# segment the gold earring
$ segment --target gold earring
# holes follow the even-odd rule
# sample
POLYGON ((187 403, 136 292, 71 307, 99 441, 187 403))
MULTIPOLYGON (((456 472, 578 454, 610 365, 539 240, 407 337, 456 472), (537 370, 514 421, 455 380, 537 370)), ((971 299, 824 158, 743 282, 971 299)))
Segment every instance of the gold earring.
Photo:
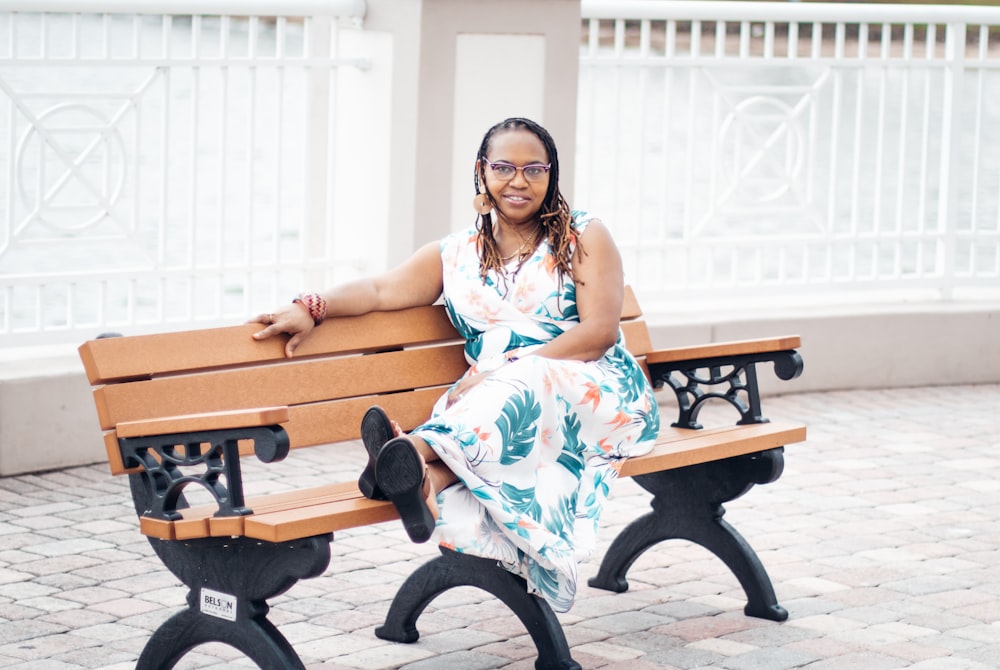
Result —
POLYGON ((478 193, 473 200, 473 207, 480 215, 485 216, 489 214, 492 211, 493 207, 486 193, 478 193))

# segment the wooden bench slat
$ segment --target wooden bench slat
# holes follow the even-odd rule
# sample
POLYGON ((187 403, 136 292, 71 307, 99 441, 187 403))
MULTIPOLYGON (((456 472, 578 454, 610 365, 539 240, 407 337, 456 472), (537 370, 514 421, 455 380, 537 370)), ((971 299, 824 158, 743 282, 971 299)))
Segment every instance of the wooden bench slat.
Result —
MULTIPOLYGON (((283 360, 286 337, 278 337, 263 341, 252 340, 252 334, 263 328, 263 324, 244 324, 230 327, 91 340, 80 346, 79 353, 91 385, 131 379, 139 379, 164 374, 283 360)), ((459 337, 441 307, 422 307, 396 312, 379 312, 356 317, 337 318, 319 326, 296 352, 296 360, 318 355, 358 353, 453 340, 459 337)))
POLYGON ((399 517, 392 503, 370 500, 363 497, 359 492, 358 497, 334 502, 328 502, 247 517, 244 522, 244 536, 272 542, 281 542, 356 527, 389 521, 399 517))
MULTIPOLYGON (((252 340, 251 334, 263 328, 263 324, 242 324, 228 327, 91 340, 79 346, 79 353, 91 385, 184 372, 284 360, 284 336, 263 341, 252 340)), ((442 306, 429 306, 390 312, 377 312, 355 317, 339 317, 319 326, 296 352, 296 358, 378 351, 399 347, 408 347, 460 339, 442 306)), ((623 321, 637 318, 643 314, 631 287, 626 287, 622 312, 623 321)))
MULTIPOLYGON (((183 518, 176 521, 160 521, 143 517, 144 522, 143 533, 161 539, 194 539, 211 536, 215 537, 238 536, 244 534, 244 520, 250 516, 215 517, 217 506, 212 504, 194 506, 179 511, 183 518)), ((355 482, 339 482, 312 488, 284 491, 266 495, 249 497, 245 503, 256 515, 326 503, 335 503, 362 497, 355 482)))
POLYGON ((774 421, 766 423, 703 429, 699 430, 667 427, 663 429, 652 451, 645 455, 627 459, 622 465, 618 475, 627 477, 665 470, 757 452, 804 441, 806 436, 806 427, 801 424, 774 421))
POLYGON ((629 284, 625 286, 621 318, 624 321, 635 319, 643 315, 643 313, 633 289, 629 284))
POLYGON ((643 356, 653 348, 646 322, 642 320, 621 321, 621 329, 624 335, 626 347, 634 356, 639 357, 643 356))
POLYGON ((119 446, 117 433, 114 430, 104 431, 103 437, 105 448, 108 458, 109 467, 112 475, 119 475, 140 472, 141 468, 128 469, 124 466, 119 446))
POLYGON ((648 364, 682 361, 721 356, 731 356, 764 353, 796 349, 801 346, 801 339, 796 334, 772 338, 752 339, 739 341, 663 349, 647 352, 646 359, 648 364))
MULTIPOLYGON (((245 503, 257 515, 325 503, 334 503, 361 497, 356 482, 340 482, 316 487, 249 497, 245 503)), ((244 521, 248 516, 215 517, 216 505, 201 505, 180 511, 184 519, 173 522, 172 539, 193 539, 207 536, 220 537, 244 535, 244 521)))
MULTIPOLYGON (((292 449, 359 439, 360 421, 366 410, 373 404, 381 405, 400 425, 404 431, 409 431, 423 423, 430 414, 433 405, 447 387, 442 386, 405 392, 375 395, 288 407, 288 417, 281 424, 288 434, 292 449)), ((112 430, 105 433, 104 437, 110 470, 113 476, 138 472, 140 468, 128 469, 123 465, 118 444, 118 433, 112 430)), ((240 452, 242 456, 253 456, 253 445, 249 442, 240 442, 240 452)))
POLYGON ((139 526, 140 532, 144 535, 164 540, 172 540, 176 539, 174 522, 152 518, 145 516, 139 516, 139 526))
POLYGON ((173 376, 122 384, 106 385, 94 390, 94 396, 101 428, 110 429, 119 423, 199 413, 282 405, 290 406, 318 401, 446 384, 450 384, 467 369, 462 344, 312 361, 303 363, 292 360, 255 368, 238 368, 193 375, 173 376))
POLYGON ((359 437, 360 422, 366 410, 373 405, 380 405, 405 431, 409 431, 424 422, 429 416, 434 403, 444 391, 445 386, 406 392, 362 397, 291 407, 289 423, 285 424, 293 448, 353 440, 359 437))
POLYGON ((215 430, 225 430, 239 428, 265 426, 284 423, 289 420, 289 407, 273 407, 229 412, 212 412, 140 421, 127 421, 116 424, 115 429, 119 438, 125 438, 176 433, 215 430))

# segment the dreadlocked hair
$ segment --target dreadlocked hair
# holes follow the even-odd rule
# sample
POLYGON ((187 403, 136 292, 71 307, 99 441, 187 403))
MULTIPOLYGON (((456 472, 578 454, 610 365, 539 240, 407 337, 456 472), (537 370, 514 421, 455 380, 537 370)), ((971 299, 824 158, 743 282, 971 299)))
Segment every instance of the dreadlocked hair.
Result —
MULTIPOLYGON (((551 165, 548 188, 538 216, 541 224, 540 233, 533 242, 532 249, 543 239, 547 241, 553 255, 561 281, 566 275, 572 280, 574 276, 571 262, 574 243, 584 252, 572 229, 572 214, 558 187, 559 177, 558 153, 554 141, 548 131, 535 122, 524 118, 509 118, 490 128, 484 136, 477 155, 476 167, 474 171, 474 183, 477 193, 481 184, 485 184, 485 167, 488 161, 487 154, 492 139, 498 132, 514 130, 528 130, 542 142, 551 165)), ((500 272, 505 268, 493 231, 492 215, 477 215, 476 229, 480 232, 480 277, 485 283, 489 270, 500 272)), ((484 188, 484 193, 495 210, 499 209, 493 195, 484 188)))

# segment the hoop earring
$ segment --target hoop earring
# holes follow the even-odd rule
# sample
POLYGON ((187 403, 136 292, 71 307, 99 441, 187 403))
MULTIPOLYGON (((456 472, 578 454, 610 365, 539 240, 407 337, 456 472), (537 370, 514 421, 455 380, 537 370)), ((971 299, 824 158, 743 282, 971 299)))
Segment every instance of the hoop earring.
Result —
POLYGON ((486 193, 478 193, 473 200, 473 207, 480 215, 485 216, 492 212, 493 206, 486 193))

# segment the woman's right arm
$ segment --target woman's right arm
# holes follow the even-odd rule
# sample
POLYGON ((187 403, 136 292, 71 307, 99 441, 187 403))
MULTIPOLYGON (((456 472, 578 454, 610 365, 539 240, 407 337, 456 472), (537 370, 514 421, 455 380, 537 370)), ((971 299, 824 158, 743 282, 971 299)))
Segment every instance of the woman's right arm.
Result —
MULTIPOLYGON (((359 315, 374 311, 388 311, 433 304, 442 293, 442 266, 439 243, 434 241, 422 247, 403 263, 383 274, 346 283, 321 292, 321 297, 326 300, 328 316, 346 316, 359 315)), ((286 332, 292 336, 286 344, 285 355, 291 357, 295 350, 314 328, 314 322, 306 307, 299 303, 289 303, 271 314, 260 315, 251 321, 268 324, 265 328, 253 334, 254 339, 262 340, 286 332)))

